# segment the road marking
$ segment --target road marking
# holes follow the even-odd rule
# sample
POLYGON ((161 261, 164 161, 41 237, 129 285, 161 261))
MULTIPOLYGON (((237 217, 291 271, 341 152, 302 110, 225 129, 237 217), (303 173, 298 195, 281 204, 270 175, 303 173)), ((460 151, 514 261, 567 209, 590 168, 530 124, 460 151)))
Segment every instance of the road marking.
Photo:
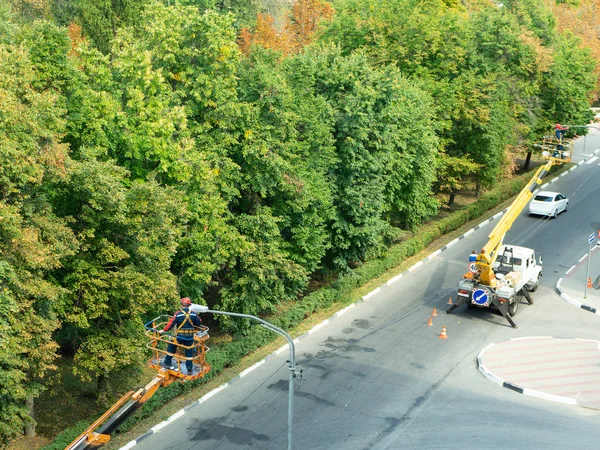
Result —
POLYGON ((389 286, 397 281, 401 278, 402 278, 402 274, 399 274, 395 276, 386 283, 389 286))
MULTIPOLYGON (((446 245, 447 248, 449 248, 459 242, 459 240, 460 239, 456 238, 455 239, 451 241, 447 244, 446 245)), ((482 224, 486 223, 490 220, 489 219, 486 221, 482 222, 482 224)), ((414 269, 414 266, 413 267, 414 269)))
POLYGON ((311 329, 308 332, 308 334, 312 334, 319 329, 329 323, 329 320, 327 319, 322 322, 316 325, 311 329))
POLYGON ((250 367, 246 369, 239 374, 240 377, 243 377, 251 372, 266 362, 265 361, 264 359, 256 363, 250 367))
POLYGON ((595 161, 599 159, 599 157, 597 156, 595 156, 586 161, 586 164, 591 164, 595 161))
MULTIPOLYGON (((423 263, 423 261, 420 261, 416 263, 408 269, 406 270, 409 272, 411 272, 422 265, 423 263)), ((458 243, 458 240, 457 241, 458 243)))
POLYGON ((375 289, 362 297, 363 301, 368 299, 379 292, 382 289, 379 287, 375 289))
POLYGON ((353 303, 349 305, 341 310, 337 312, 335 316, 338 317, 346 313, 351 309, 355 307, 355 304, 353 303))

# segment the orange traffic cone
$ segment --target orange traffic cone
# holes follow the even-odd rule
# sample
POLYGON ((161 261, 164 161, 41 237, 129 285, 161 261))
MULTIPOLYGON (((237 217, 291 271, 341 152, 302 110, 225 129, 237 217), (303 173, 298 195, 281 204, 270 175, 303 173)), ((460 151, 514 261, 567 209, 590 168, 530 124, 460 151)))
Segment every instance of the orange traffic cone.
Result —
POLYGON ((437 317, 437 312, 435 306, 433 309, 433 313, 432 311, 431 316, 436 317, 437 317))
POLYGON ((447 303, 449 305, 453 305, 452 297, 449 297, 449 299, 447 303))
POLYGON ((432 318, 430 317, 427 323, 428 326, 432 326, 433 325, 432 318))
POLYGON ((587 288, 592 288, 592 284, 591 277, 588 277, 587 284, 587 288))
POLYGON ((443 327, 440 335, 437 336, 442 339, 447 339, 446 326, 444 325, 443 327))

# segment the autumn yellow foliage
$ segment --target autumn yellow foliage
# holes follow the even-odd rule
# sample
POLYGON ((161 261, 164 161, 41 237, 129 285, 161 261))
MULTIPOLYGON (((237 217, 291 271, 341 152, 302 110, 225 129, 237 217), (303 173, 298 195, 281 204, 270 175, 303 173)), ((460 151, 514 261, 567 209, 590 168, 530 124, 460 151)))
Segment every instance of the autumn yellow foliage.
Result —
MULTIPOLYGON (((600 76, 600 0, 581 0, 578 4, 558 3, 554 0, 545 0, 546 4, 554 12, 556 19, 556 25, 558 32, 570 31, 582 39, 582 44, 590 49, 594 58, 597 62, 595 73, 600 76)), ((600 98, 600 78, 599 76, 594 94, 594 100, 600 98)))
POLYGON ((275 18, 268 14, 258 14, 254 31, 245 28, 242 29, 238 39, 238 43, 243 53, 247 54, 253 44, 279 51, 285 55, 296 53, 311 42, 321 21, 331 19, 334 11, 330 4, 322 0, 298 0, 293 4, 289 15, 280 30, 275 24, 275 18))

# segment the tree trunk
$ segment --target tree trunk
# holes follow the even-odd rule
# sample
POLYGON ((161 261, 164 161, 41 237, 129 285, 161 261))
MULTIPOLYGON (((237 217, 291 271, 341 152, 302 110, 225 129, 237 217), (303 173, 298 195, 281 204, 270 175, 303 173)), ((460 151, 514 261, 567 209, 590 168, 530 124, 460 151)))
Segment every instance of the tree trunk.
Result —
POLYGON ((456 192, 453 189, 450 193, 450 194, 447 206, 450 207, 453 205, 455 197, 456 192))
POLYGON ((528 151, 524 165, 524 169, 522 170, 526 171, 529 170, 529 166, 532 154, 532 151, 528 151))
POLYGON ((31 438, 35 436, 35 432, 36 422, 32 419, 34 419, 34 399, 33 395, 29 395, 26 399, 25 403, 28 410, 28 413, 32 420, 33 421, 26 426, 24 432, 26 437, 31 438))
POLYGON ((481 192, 481 183, 478 181, 476 181, 476 185, 475 196, 478 197, 480 196, 481 192))
POLYGON ((97 384, 96 399, 97 403, 103 405, 107 401, 108 385, 108 378, 104 374, 100 374, 97 379, 97 384))

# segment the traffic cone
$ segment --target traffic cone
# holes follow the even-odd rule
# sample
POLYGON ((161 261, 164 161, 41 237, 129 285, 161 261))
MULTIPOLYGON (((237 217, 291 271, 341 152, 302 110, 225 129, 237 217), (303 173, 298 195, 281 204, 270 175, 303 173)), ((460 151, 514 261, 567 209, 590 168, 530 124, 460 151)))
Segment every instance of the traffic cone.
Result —
POLYGON ((591 277, 588 277, 587 286, 587 288, 592 288, 592 284, 591 277))
POLYGON ((433 325, 432 318, 430 317, 427 323, 428 326, 432 326, 433 325))
POLYGON ((443 327, 440 335, 437 336, 442 339, 447 339, 446 326, 444 325, 443 327))
POLYGON ((450 296, 448 301, 447 303, 448 305, 452 305, 454 304, 452 300, 452 297, 450 296))
POLYGON ((436 317, 437 317, 437 312, 435 306, 433 309, 433 313, 432 311, 431 316, 436 317))

